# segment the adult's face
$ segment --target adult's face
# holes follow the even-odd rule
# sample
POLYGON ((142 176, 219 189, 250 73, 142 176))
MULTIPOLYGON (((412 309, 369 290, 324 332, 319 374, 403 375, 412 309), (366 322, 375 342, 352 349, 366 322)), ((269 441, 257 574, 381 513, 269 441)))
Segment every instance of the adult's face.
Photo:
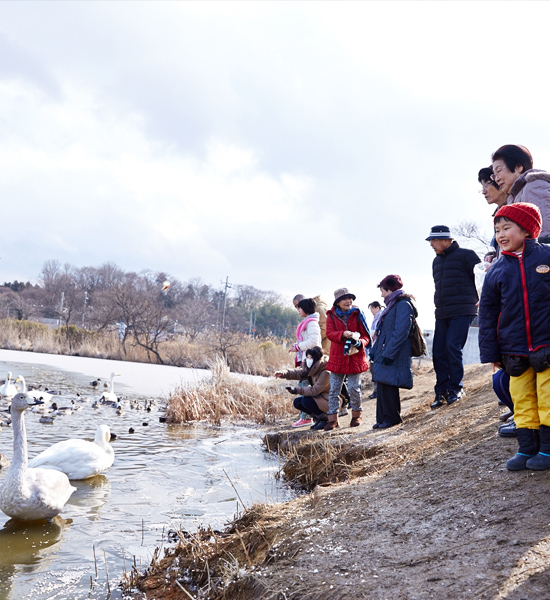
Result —
POLYGON ((381 287, 380 286, 381 297, 384 298, 385 298, 392 293, 391 291, 385 288, 381 287))
POLYGON ((300 316, 300 317, 304 318, 308 316, 305 312, 301 307, 297 307, 298 312, 300 316))
POLYGON ((380 309, 381 308, 372 306, 371 305, 370 310, 373 316, 377 314, 380 310, 380 309))
POLYGON ((344 311, 344 312, 349 310, 352 307, 353 303, 353 299, 348 297, 343 299, 339 301, 337 305, 341 308, 340 309, 344 311))
POLYGON ((487 180, 482 182, 482 189, 481 191, 486 200, 488 205, 495 204, 501 206, 506 204, 507 194, 506 192, 499 188, 497 188, 491 180, 487 180))
POLYGON ((446 249, 452 244, 452 240, 448 239, 434 239, 430 241, 430 245, 433 249, 437 255, 443 254, 446 249))
POLYGON ((510 171, 502 159, 497 159, 492 164, 494 175, 494 179, 504 193, 509 194, 512 187, 515 182, 523 172, 523 167, 520 166, 516 167, 514 171, 510 171))

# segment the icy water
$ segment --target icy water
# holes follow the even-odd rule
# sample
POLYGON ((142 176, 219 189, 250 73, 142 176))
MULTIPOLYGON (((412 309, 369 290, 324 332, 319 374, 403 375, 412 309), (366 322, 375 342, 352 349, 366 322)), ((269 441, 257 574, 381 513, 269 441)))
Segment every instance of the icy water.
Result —
MULTIPOLYGON (((260 449, 261 431, 243 427, 195 427, 160 424, 163 402, 172 387, 183 382, 193 382, 210 375, 205 371, 73 357, 65 357, 0 350, 0 378, 4 379, 8 371, 24 376, 29 385, 43 384, 62 393, 55 399, 59 406, 70 406, 72 399, 81 408, 70 415, 58 416, 52 425, 39 423, 39 414, 27 410, 25 414, 29 452, 31 458, 53 443, 69 438, 93 439, 97 427, 105 422, 118 437, 113 443, 115 458, 113 466, 103 474, 92 479, 72 482, 77 489, 59 516, 50 524, 30 525, 16 522, 0 513, 0 600, 62 600, 122 598, 117 587, 124 570, 129 571, 134 560, 139 570, 148 565, 156 546, 169 546, 167 531, 181 527, 193 532, 200 523, 219 529, 241 509, 240 499, 247 507, 256 502, 284 501, 291 497, 291 491, 276 482, 274 476, 280 465, 260 449), (115 391, 127 401, 121 416, 110 406, 91 407, 100 394, 88 385, 98 377, 107 381, 112 370, 121 374, 115 380, 115 391), (158 400, 149 413, 144 408, 146 399, 158 400), (130 399, 140 400, 140 409, 130 409, 130 399)), ((13 439, 11 428, 3 426, 0 430, 0 453, 11 459, 13 439)))

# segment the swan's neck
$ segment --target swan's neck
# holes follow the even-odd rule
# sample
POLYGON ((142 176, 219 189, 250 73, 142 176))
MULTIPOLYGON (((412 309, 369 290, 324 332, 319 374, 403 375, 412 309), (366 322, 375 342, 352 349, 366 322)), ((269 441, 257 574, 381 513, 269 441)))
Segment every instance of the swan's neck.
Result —
POLYGON ((26 432, 23 412, 19 411, 13 411, 12 416, 12 428, 14 436, 13 449, 13 458, 6 478, 17 479, 24 481, 24 478, 28 463, 26 432))
POLYGON ((114 393, 114 376, 111 376, 110 381, 110 386, 109 391, 112 393, 114 393))
POLYGON ((19 376, 19 380, 21 381, 21 393, 26 393, 27 391, 26 382, 23 376, 19 376))

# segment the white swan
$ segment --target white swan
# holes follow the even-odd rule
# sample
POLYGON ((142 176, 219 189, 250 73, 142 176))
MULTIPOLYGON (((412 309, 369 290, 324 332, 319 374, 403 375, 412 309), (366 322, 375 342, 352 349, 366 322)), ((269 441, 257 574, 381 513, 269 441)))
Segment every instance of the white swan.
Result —
POLYGON ((118 399, 114 392, 114 377, 120 376, 118 373, 112 372, 110 378, 109 391, 104 391, 100 398, 100 401, 105 402, 117 402, 118 399))
POLYGON ((28 390, 24 376, 18 376, 15 383, 22 382, 18 392, 25 393, 35 399, 41 401, 45 402, 49 402, 53 396, 51 393, 45 391, 37 390, 28 390))
POLYGON ((51 519, 59 513, 76 488, 71 485, 67 476, 63 473, 47 469, 33 468, 28 468, 27 445, 24 417, 24 411, 35 402, 28 394, 18 393, 13 399, 11 406, 12 424, 14 436, 12 462, 8 470, 2 487, 0 491, 0 509, 8 516, 25 521, 33 521, 43 519, 51 519))
POLYGON ((45 469, 53 469, 63 472, 71 479, 78 480, 93 477, 106 470, 114 463, 114 451, 109 442, 111 438, 110 429, 107 425, 100 425, 96 432, 94 442, 78 439, 70 439, 54 444, 31 460, 29 464, 32 467, 41 467, 45 469))
POLYGON ((4 397, 13 398, 18 392, 17 387, 11 382, 12 375, 9 371, 5 382, 0 388, 0 395, 4 397))

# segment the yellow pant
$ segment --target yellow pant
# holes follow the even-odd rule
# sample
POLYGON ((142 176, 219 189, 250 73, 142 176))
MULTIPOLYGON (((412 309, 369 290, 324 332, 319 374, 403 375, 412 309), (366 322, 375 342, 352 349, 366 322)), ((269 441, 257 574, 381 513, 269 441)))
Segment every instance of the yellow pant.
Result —
POLYGON ((538 374, 530 367, 525 373, 518 377, 510 377, 510 392, 514 405, 514 418, 517 428, 539 429, 540 425, 550 426, 550 368, 538 374))

